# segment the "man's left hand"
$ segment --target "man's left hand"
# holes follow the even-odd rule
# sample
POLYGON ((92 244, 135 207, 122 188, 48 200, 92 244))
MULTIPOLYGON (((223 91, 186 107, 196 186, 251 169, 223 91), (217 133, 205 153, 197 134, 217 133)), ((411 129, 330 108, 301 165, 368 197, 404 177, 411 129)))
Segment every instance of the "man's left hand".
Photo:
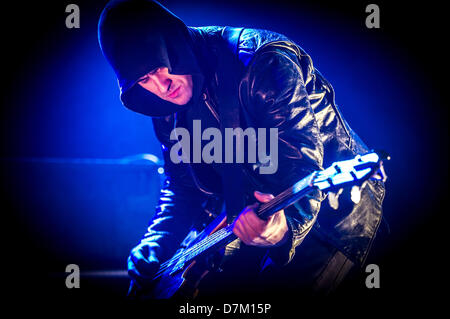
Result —
MULTIPOLYGON (((253 204, 255 205, 248 206, 242 211, 233 224, 233 233, 239 237, 245 244, 255 246, 263 247, 272 246, 282 242, 288 232, 288 228, 285 215, 284 210, 280 210, 271 216, 266 220, 259 218, 254 211, 258 204, 253 204)), ((271 194, 266 194, 255 191, 254 195, 257 200, 262 203, 268 202, 275 197, 271 194)))

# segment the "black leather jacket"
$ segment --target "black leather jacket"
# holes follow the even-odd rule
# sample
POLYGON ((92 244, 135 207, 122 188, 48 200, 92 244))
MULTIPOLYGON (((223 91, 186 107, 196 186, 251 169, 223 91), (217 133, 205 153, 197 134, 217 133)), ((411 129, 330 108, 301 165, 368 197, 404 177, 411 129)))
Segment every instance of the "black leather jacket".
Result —
MULTIPOLYGON (((334 101, 334 92, 330 83, 314 68, 311 58, 297 45, 284 36, 271 31, 223 27, 208 27, 189 28, 194 39, 198 57, 207 64, 209 73, 200 103, 194 108, 170 116, 153 118, 154 128, 163 150, 166 179, 155 214, 143 239, 156 249, 160 261, 170 257, 193 227, 201 227, 207 220, 209 215, 217 215, 222 208, 223 200, 220 184, 221 171, 219 166, 211 164, 173 164, 169 156, 170 149, 174 142, 168 137, 175 126, 184 126, 191 130, 192 119, 202 119, 202 127, 219 127, 220 116, 214 91, 220 83, 216 82, 214 61, 221 52, 214 50, 215 42, 226 41, 240 63, 237 72, 240 77, 239 90, 228 94, 238 94, 241 111, 241 127, 277 127, 279 131, 279 163, 277 173, 268 175, 257 174, 250 166, 244 167, 249 203, 254 202, 250 194, 255 190, 277 194, 315 170, 320 170, 335 161, 351 158, 356 154, 368 152, 368 148, 346 123, 334 101)), ((312 229, 356 263, 363 263, 381 220, 382 203, 385 190, 382 182, 371 181, 362 189, 361 200, 356 206, 349 200, 348 189, 341 196, 342 201, 338 210, 331 210, 325 195, 319 192, 312 194, 286 210, 290 238, 280 246, 268 249, 270 255, 278 264, 284 264, 293 258, 295 249, 312 229)))

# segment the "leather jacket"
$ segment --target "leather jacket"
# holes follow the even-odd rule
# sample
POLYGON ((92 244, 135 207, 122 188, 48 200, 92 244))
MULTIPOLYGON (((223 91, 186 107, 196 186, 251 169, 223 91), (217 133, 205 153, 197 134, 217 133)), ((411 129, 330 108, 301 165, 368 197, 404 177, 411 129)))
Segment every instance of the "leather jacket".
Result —
MULTIPOLYGON (((194 108, 168 116, 153 118, 154 129, 162 147, 166 178, 155 214, 143 239, 155 248, 160 262, 171 257, 189 231, 203 227, 212 217, 218 215, 223 207, 223 194, 220 186, 221 172, 220 165, 208 164, 173 163, 170 159, 170 148, 176 143, 169 138, 171 130, 182 125, 192 131, 192 119, 201 119, 202 127, 220 127, 220 116, 217 104, 217 69, 214 63, 221 52, 214 49, 216 43, 225 41, 237 60, 239 66, 236 72, 240 79, 238 91, 228 93, 239 95, 241 127, 277 127, 279 131, 279 165, 275 174, 260 175, 249 165, 243 165, 249 204, 255 202, 251 194, 255 190, 277 194, 312 172, 330 166, 334 161, 348 159, 370 150, 352 130, 344 119, 335 102, 333 87, 314 67, 310 56, 300 47, 284 36, 271 31, 213 26, 209 27, 189 28, 195 44, 197 58, 204 63, 207 73, 201 101, 194 108)), ((383 182, 370 180, 362 190, 360 203, 356 204, 350 201, 349 190, 345 189, 342 195, 339 209, 333 210, 325 199, 326 195, 317 191, 285 210, 289 231, 288 241, 269 249, 269 255, 276 263, 285 264, 293 258, 296 249, 311 230, 342 252, 352 261, 360 264, 364 262, 381 220, 382 206, 385 191, 383 182)))

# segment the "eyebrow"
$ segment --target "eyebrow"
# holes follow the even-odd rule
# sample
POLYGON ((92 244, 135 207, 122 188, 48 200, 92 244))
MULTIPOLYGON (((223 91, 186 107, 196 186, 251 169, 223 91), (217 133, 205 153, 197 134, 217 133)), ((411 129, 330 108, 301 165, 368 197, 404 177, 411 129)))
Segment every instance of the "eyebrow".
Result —
POLYGON ((138 79, 138 81, 142 81, 143 80, 147 77, 148 77, 149 74, 153 74, 157 72, 161 67, 158 67, 154 69, 138 79))
POLYGON ((153 74, 157 72, 157 70, 158 72, 161 67, 158 67, 156 68, 146 74, 148 75, 149 74, 153 74))
POLYGON ((142 81, 143 80, 147 77, 148 77, 148 74, 145 74, 145 75, 139 78, 138 81, 142 81))

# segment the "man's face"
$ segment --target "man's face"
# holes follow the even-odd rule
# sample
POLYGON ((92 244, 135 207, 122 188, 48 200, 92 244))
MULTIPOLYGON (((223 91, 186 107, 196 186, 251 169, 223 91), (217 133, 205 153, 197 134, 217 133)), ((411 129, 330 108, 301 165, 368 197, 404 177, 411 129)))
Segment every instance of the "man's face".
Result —
POLYGON ((145 89, 162 99, 178 105, 184 105, 188 103, 192 96, 193 92, 193 84, 191 75, 176 75, 170 74, 167 67, 161 67, 150 72, 139 79, 138 84, 145 89))

